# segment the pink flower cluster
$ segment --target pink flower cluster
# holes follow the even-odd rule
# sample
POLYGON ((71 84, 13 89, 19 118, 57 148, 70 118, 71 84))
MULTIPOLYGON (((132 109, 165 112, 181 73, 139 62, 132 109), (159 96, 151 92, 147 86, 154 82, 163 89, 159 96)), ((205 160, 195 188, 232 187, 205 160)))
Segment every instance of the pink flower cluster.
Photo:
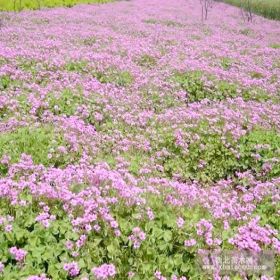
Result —
POLYGON ((10 223, 13 222, 14 218, 12 216, 8 215, 6 216, 0 216, 0 228, 1 226, 4 227, 5 232, 12 232, 13 228, 13 225, 10 223))
POLYGON ((69 276, 74 277, 78 275, 80 271, 78 264, 75 262, 70 262, 72 263, 68 263, 64 264, 63 269, 68 272, 69 276))
POLYGON ((92 272, 96 278, 96 279, 101 280, 105 280, 111 278, 113 278, 116 274, 116 269, 114 265, 112 264, 103 264, 102 266, 96 267, 92 269, 92 272))
MULTIPOLYGON (((156 271, 154 274, 155 279, 160 280, 166 280, 168 279, 164 276, 162 274, 160 271, 156 271)), ((188 279, 184 276, 181 276, 180 278, 180 276, 172 275, 171 278, 171 280, 186 280, 188 279)))
POLYGON ((195 246, 197 242, 195 239, 189 239, 184 241, 184 246, 187 247, 195 246))
POLYGON ((183 228, 183 227, 185 223, 184 219, 182 217, 178 217, 176 222, 178 227, 179 228, 183 228))
POLYGON ((11 247, 9 250, 10 254, 14 257, 15 260, 19 262, 23 262, 24 259, 27 254, 27 253, 24 249, 20 249, 19 247, 19 249, 16 247, 11 247))
POLYGON ((49 210, 50 210, 48 206, 44 206, 43 208, 43 212, 38 215, 35 219, 35 221, 39 222, 41 224, 46 228, 48 228, 50 226, 50 222, 55 220, 56 219, 55 215, 51 215, 49 212, 49 210))
POLYGON ((133 248, 136 249, 140 248, 141 243, 146 239, 146 235, 139 227, 135 227, 132 231, 132 233, 128 238, 133 244, 133 248))
POLYGON ((261 252, 263 244, 265 246, 272 245, 275 250, 280 254, 280 242, 277 238, 278 232, 276 229, 272 229, 268 224, 264 228, 259 224, 260 218, 258 215, 246 224, 242 226, 238 229, 238 232, 233 238, 229 239, 229 243, 233 244, 241 249, 248 249, 257 252, 261 252))
POLYGON ((208 246, 219 245, 220 245, 222 241, 221 240, 217 238, 213 238, 213 233, 212 235, 213 228, 213 224, 209 221, 205 219, 203 219, 199 221, 196 226, 197 228, 197 233, 199 236, 203 236, 205 239, 205 241, 208 246))
POLYGON ((186 280, 188 279, 184 276, 179 277, 175 275, 174 274, 171 278, 171 280, 186 280))
POLYGON ((160 271, 156 271, 154 274, 155 279, 160 280, 167 280, 167 278, 163 276, 161 272, 160 271))
POLYGON ((29 280, 50 280, 52 279, 48 278, 43 274, 39 276, 33 275, 35 276, 30 276, 26 279, 29 280))

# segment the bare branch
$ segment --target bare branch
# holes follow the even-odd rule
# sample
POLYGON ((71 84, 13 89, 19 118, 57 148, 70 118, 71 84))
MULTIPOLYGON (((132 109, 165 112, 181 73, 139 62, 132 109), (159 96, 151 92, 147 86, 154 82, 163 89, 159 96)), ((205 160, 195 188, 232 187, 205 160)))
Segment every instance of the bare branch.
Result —
POLYGON ((213 6, 213 4, 214 0, 200 0, 201 8, 201 17, 202 21, 207 20, 209 11, 213 6))
POLYGON ((251 22, 253 21, 252 3, 252 0, 244 0, 242 1, 241 10, 242 16, 244 21, 251 22))

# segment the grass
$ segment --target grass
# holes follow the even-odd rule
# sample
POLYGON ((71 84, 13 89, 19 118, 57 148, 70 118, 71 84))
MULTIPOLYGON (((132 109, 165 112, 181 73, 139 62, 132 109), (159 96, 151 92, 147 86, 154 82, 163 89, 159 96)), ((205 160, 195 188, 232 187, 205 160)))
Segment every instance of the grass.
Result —
POLYGON ((11 0, 9 1, 5 0, 0 0, 0 11, 19 11, 25 9, 31 9, 33 10, 38 9, 44 7, 48 8, 55 7, 63 6, 68 7, 72 7, 77 4, 89 4, 94 3, 99 4, 103 3, 112 2, 109 0, 11 0))
MULTIPOLYGON (((280 20, 280 1, 278 0, 251 0, 252 6, 252 11, 257 14, 261 15, 267 18, 273 19, 280 20)), ((236 6, 241 7, 244 2, 244 0, 223 0, 223 2, 224 2, 235 5, 236 6)))

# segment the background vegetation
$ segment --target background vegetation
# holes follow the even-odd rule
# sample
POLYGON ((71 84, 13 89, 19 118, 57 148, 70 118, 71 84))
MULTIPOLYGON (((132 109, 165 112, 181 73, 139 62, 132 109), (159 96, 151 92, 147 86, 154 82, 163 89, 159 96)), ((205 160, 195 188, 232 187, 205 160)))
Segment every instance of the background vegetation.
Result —
MULTIPOLYGON (((43 7, 48 7, 48 8, 60 6, 71 7, 77 4, 105 3, 113 1, 111 0, 14 0, 9 1, 5 0, 0 0, 0 11, 9 11, 16 10, 18 11, 24 9, 37 9, 43 7)), ((250 2, 251 7, 253 12, 268 18, 275 19, 280 19, 280 0, 249 0, 245 1, 241 0, 214 0, 217 2, 223 2, 231 4, 240 7, 246 2, 250 2)))
MULTIPOLYGON (((278 0, 250 0, 251 4, 252 10, 255 13, 271 19, 280 19, 280 1, 278 0)), ((242 7, 242 4, 248 1, 240 0, 223 0, 223 2, 235 5, 235 6, 242 7)))
POLYGON ((110 0, 14 0, 9 1, 5 0, 0 0, 0 10, 12 11, 13 10, 32 9, 37 9, 41 7, 48 7, 48 8, 60 6, 71 7, 75 5, 75 4, 79 4, 102 3, 110 2, 110 0))

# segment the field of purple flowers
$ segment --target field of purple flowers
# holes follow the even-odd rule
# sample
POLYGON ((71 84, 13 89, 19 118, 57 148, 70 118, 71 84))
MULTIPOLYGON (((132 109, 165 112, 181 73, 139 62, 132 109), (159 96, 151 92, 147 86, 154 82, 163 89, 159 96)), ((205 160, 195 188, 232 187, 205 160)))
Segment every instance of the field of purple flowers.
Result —
POLYGON ((211 10, 208 20, 201 23, 199 0, 132 0, 100 5, 81 5, 76 7, 14 13, 1 13, 0 46, 0 280, 129 279, 138 280, 235 279, 280 279, 280 23, 255 16, 253 23, 244 23, 239 9, 218 2, 211 10), (275 253, 274 276, 242 271, 223 273, 217 268, 211 273, 201 270, 197 262, 198 254, 203 250, 238 250, 254 251, 271 250, 275 253))

